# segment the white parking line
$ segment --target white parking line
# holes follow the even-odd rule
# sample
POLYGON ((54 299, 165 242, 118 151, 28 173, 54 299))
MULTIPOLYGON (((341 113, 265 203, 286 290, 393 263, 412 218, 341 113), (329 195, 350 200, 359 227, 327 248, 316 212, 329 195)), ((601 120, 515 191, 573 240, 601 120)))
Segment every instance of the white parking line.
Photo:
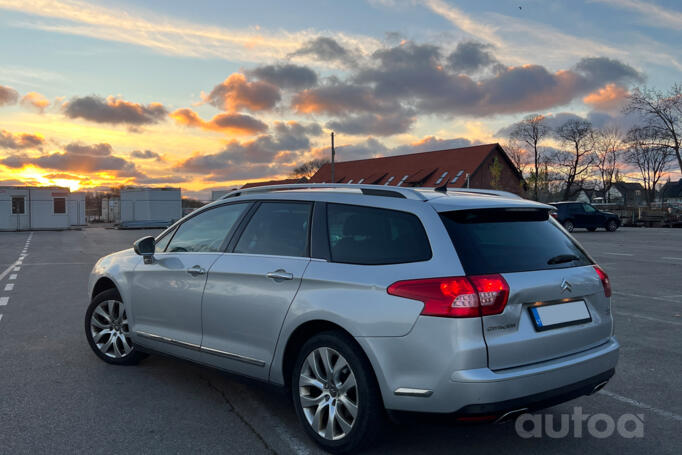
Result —
POLYGON ((6 291, 12 291, 14 287, 14 284, 12 283, 7 283, 4 289, 6 291))
POLYGON ((678 260, 682 261, 682 258, 680 257, 662 257, 662 259, 673 260, 678 260))
POLYGON ((12 274, 10 274, 8 279, 11 280, 15 280, 17 278, 18 274, 14 273, 12 274))
POLYGON ((14 263, 9 265, 1 274, 0 272, 0 280, 4 279, 5 276, 10 273, 15 266, 16 265, 20 262, 18 261, 14 263))
POLYGON ((609 397, 625 403, 629 404, 638 408, 646 410, 663 417, 669 418, 674 420, 682 422, 682 416, 669 411, 663 410, 627 397, 622 396, 606 390, 602 389, 598 393, 609 397))
POLYGON ((632 317, 655 322, 660 323, 672 324, 673 325, 682 326, 682 321, 677 322, 679 321, 661 319, 653 317, 641 315, 633 313, 626 312, 620 311, 613 311, 616 315, 628 317, 632 317))
POLYGON ((604 254, 620 256, 633 256, 633 254, 625 253, 621 253, 605 252, 604 254))
POLYGON ((15 272, 19 272, 21 268, 20 266, 15 266, 17 267, 14 267, 13 271, 15 272))
POLYGON ((0 298, 0 306, 5 306, 7 305, 9 301, 9 297, 5 296, 1 297, 0 298))
POLYGON ((621 292, 613 291, 612 294, 627 297, 634 297, 638 298, 658 300, 667 302, 676 303, 680 303, 680 301, 678 300, 668 298, 664 297, 648 296, 630 293, 621 292))

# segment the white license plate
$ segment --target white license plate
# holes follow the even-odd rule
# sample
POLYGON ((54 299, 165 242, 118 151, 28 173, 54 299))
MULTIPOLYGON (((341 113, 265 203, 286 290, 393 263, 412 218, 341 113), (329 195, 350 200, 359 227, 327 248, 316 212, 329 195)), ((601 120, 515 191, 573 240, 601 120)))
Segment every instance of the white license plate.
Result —
POLYGON ((529 308, 536 330, 541 331, 575 324, 579 324, 591 321, 591 317, 585 301, 577 301, 533 307, 529 308))

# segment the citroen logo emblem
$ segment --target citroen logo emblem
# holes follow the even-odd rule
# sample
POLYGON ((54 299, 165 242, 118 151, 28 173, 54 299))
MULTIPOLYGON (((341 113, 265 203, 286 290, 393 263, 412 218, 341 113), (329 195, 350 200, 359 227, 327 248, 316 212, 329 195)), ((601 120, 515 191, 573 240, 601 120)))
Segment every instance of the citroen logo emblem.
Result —
POLYGON ((562 279, 562 281, 560 285, 562 292, 570 292, 572 291, 572 287, 571 283, 566 280, 567 279, 562 279))

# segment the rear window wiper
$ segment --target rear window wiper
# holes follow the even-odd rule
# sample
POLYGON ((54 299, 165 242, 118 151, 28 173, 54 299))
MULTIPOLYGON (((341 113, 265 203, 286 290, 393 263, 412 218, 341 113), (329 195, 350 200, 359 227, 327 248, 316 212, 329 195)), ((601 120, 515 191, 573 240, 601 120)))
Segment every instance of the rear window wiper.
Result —
POLYGON ((558 264, 575 261, 575 260, 579 260, 580 258, 572 254, 565 254, 561 255, 558 255, 551 258, 547 261, 547 264, 550 265, 558 264))

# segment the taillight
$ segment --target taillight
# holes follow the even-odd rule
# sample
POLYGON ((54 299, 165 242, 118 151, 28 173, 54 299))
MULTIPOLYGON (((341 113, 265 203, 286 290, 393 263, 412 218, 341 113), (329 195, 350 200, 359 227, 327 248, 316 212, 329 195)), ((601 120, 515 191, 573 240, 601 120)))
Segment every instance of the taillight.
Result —
POLYGON ((611 297, 612 292, 609 277, 603 269, 597 265, 595 265, 594 268, 602 283, 604 291, 605 297, 611 297))
POLYGON ((424 315, 446 317, 477 317, 483 315, 500 314, 507 302, 509 294, 509 287, 501 275, 485 275, 481 276, 435 278, 399 281, 389 286, 387 290, 389 294, 424 302, 424 308, 420 314, 424 315))

